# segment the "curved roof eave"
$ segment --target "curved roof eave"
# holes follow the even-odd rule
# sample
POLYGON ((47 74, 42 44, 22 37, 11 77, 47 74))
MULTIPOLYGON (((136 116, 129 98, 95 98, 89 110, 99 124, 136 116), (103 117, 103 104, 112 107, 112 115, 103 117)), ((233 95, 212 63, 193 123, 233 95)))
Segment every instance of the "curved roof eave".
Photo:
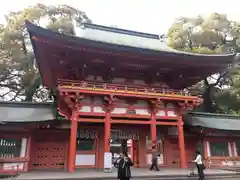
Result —
POLYGON ((34 122, 51 121, 56 120, 56 112, 55 108, 52 103, 43 103, 23 102, 6 102, 0 101, 0 122, 8 123, 17 122, 34 122))
POLYGON ((132 49, 132 48, 137 49, 144 49, 150 51, 154 53, 158 52, 161 53, 165 53, 170 55, 181 56, 203 57, 210 57, 208 58, 215 57, 219 57, 221 58, 228 57, 230 58, 235 56, 236 54, 237 53, 221 54, 202 54, 186 52, 180 51, 173 49, 165 44, 163 41, 162 43, 159 39, 160 47, 161 48, 156 49, 145 47, 144 48, 142 47, 131 46, 124 44, 118 44, 100 41, 97 41, 93 39, 82 37, 81 37, 66 35, 46 29, 43 28, 35 25, 31 23, 28 21, 26 21, 26 25, 27 29, 31 36, 32 35, 37 35, 45 37, 49 37, 48 41, 49 40, 53 39, 63 41, 61 42, 66 42, 75 41, 73 42, 78 43, 82 40, 89 40, 97 42, 115 45, 128 47, 132 49))
POLYGON ((165 45, 162 45, 166 47, 164 48, 168 49, 168 53, 169 52, 180 54, 183 54, 193 56, 199 56, 214 57, 233 57, 237 54, 236 53, 232 53, 216 54, 205 54, 195 53, 187 52, 176 50, 170 47, 165 43, 161 43, 165 45))
POLYGON ((186 115, 186 118, 184 118, 184 122, 188 125, 192 126, 209 128, 213 129, 226 130, 236 131, 240 131, 240 120, 239 116, 235 116, 219 114, 204 113, 200 113, 198 112, 196 113, 190 113, 186 115))

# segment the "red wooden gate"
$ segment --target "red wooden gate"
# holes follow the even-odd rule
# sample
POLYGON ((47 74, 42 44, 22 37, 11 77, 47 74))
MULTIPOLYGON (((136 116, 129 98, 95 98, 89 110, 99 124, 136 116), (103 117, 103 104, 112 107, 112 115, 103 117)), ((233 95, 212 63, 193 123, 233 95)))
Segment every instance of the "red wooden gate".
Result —
POLYGON ((174 167, 179 168, 180 166, 180 151, 179 147, 178 138, 176 137, 166 137, 164 140, 164 147, 165 163, 166 161, 165 166, 168 167, 174 167))
POLYGON ((65 144, 50 142, 52 143, 41 143, 37 144, 33 147, 33 151, 30 162, 31 163, 30 166, 31 169, 60 169, 64 168, 65 156, 65 144))
POLYGON ((34 139, 36 140, 32 142, 31 150, 31 154, 29 166, 29 169, 35 170, 40 169, 63 169, 65 164, 66 152, 67 148, 66 141, 64 141, 61 137, 59 140, 59 136, 55 134, 56 135, 50 135, 49 133, 49 136, 45 136, 45 138, 41 137, 38 137, 34 139))

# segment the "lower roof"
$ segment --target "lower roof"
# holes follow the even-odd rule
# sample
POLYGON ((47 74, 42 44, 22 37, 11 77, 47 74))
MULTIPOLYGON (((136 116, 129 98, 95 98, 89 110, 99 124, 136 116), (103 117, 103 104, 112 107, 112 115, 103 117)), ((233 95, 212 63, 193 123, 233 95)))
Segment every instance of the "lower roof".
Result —
POLYGON ((56 111, 53 105, 53 103, 43 103, 23 102, 8 102, 0 101, 0 122, 4 123, 7 122, 39 122, 44 121, 55 120, 56 118, 56 111))
POLYGON ((239 116, 235 116, 222 114, 202 113, 198 112, 193 112, 187 114, 184 119, 185 124, 189 125, 190 126, 201 127, 215 129, 224 130, 239 131, 240 129, 240 118, 239 116))
MULTIPOLYGON (((36 122, 49 121, 58 119, 57 114, 56 108, 53 103, 45 103, 23 102, 10 102, 0 101, 0 123, 11 122, 36 122)), ((187 114, 184 118, 185 124, 190 126, 207 128, 223 130, 240 131, 240 116, 234 116, 222 114, 203 113, 199 112, 192 112, 187 114)))

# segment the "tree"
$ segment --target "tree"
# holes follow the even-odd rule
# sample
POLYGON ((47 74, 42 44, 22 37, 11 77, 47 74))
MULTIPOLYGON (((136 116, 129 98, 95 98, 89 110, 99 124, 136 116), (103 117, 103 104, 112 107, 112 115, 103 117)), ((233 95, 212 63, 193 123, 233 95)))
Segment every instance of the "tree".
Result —
MULTIPOLYGON (((168 44, 173 48, 178 50, 183 51, 206 54, 237 52, 240 46, 240 23, 228 20, 227 16, 222 14, 216 13, 212 13, 211 15, 205 18, 198 16, 195 18, 190 18, 182 17, 175 21, 169 29, 168 34, 168 44)), ((233 108, 240 103, 238 100, 237 85, 240 89, 240 85, 235 84, 238 82, 235 77, 240 77, 239 72, 239 68, 235 63, 232 67, 221 73, 207 78, 192 87, 188 87, 191 89, 197 90, 201 92, 204 100, 203 104, 198 110, 206 112, 212 112, 231 113, 236 114, 236 113, 240 108, 233 108), (229 103, 224 102, 228 99, 229 103), (234 101, 229 101, 230 99, 234 99, 234 101), (229 108, 225 108, 228 106, 229 108)))
POLYGON ((11 12, 5 16, 6 21, 6 25, 0 25, 0 89, 0 99, 8 100, 43 101, 48 100, 48 91, 42 87, 41 79, 37 68, 34 55, 30 43, 28 34, 25 27, 25 19, 37 25, 44 25, 51 30, 70 35, 74 35, 74 31, 73 20, 78 23, 87 22, 91 22, 84 12, 66 5, 52 6, 46 6, 42 4, 37 4, 37 5, 29 7, 17 12, 11 12))

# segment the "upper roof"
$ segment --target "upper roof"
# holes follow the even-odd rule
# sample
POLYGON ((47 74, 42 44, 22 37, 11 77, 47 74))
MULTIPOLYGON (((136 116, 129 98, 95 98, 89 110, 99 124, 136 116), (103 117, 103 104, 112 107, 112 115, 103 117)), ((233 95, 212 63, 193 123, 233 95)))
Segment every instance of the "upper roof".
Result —
POLYGON ((77 37, 85 38, 90 40, 97 41, 114 44, 145 49, 156 51, 160 51, 168 53, 172 53, 178 55, 201 56, 213 57, 217 57, 230 56, 235 55, 235 53, 223 54, 202 54, 179 51, 172 48, 167 45, 163 38, 160 36, 156 34, 152 34, 134 31, 123 29, 99 25, 88 23, 84 23, 79 31, 76 32, 77 37))
MULTIPOLYGON (((165 44, 158 35, 144 33, 109 27, 85 23, 80 30, 76 33, 78 37, 65 35, 42 28, 32 24, 30 22, 26 22, 27 28, 28 29, 33 46, 34 51, 43 79, 44 85, 53 88, 56 84, 56 78, 65 79, 62 77, 66 67, 69 69, 73 69, 82 64, 94 64, 98 63, 98 65, 102 63, 102 67, 111 66, 115 63, 117 67, 139 68, 138 72, 142 71, 142 74, 146 74, 146 70, 150 73, 158 73, 163 74, 164 78, 172 76, 175 81, 172 88, 182 88, 194 84, 199 81, 212 74, 222 71, 232 63, 235 55, 235 53, 227 54, 199 54, 183 52, 172 49, 165 44), (97 61, 99 57, 101 61, 97 61), (57 66, 59 71, 56 71, 57 66), (86 57, 88 53, 88 59, 86 57)), ((94 70, 93 72, 97 73, 98 71, 94 70)))
POLYGON ((188 113, 185 117, 184 121, 187 125, 194 126, 202 127, 207 128, 223 130, 229 130, 240 131, 240 118, 239 116, 235 116, 223 114, 204 113, 196 112, 191 112, 193 113, 188 113))
MULTIPOLYGON (((42 28, 33 24, 26 20, 26 25, 29 32, 33 35, 37 34, 42 35, 46 37, 50 37, 49 41, 55 39, 69 41, 67 42, 74 41, 80 43, 80 41, 85 39, 94 41, 112 44, 125 46, 126 48, 129 47, 142 48, 140 49, 152 50, 152 54, 154 51, 170 53, 173 55, 201 56, 201 57, 205 56, 210 57, 226 57, 233 56, 237 53, 217 54, 203 54, 193 53, 181 51, 176 50, 166 45, 164 41, 159 35, 140 32, 123 29, 93 24, 87 23, 83 23, 80 29, 76 32, 76 36, 71 36, 65 35, 42 28)), ((151 53, 151 51, 148 52, 151 53)))
POLYGON ((7 122, 38 122, 43 121, 56 120, 56 108, 54 108, 52 103, 43 103, 23 102, 12 102, 0 101, 0 122, 4 123, 7 122))

